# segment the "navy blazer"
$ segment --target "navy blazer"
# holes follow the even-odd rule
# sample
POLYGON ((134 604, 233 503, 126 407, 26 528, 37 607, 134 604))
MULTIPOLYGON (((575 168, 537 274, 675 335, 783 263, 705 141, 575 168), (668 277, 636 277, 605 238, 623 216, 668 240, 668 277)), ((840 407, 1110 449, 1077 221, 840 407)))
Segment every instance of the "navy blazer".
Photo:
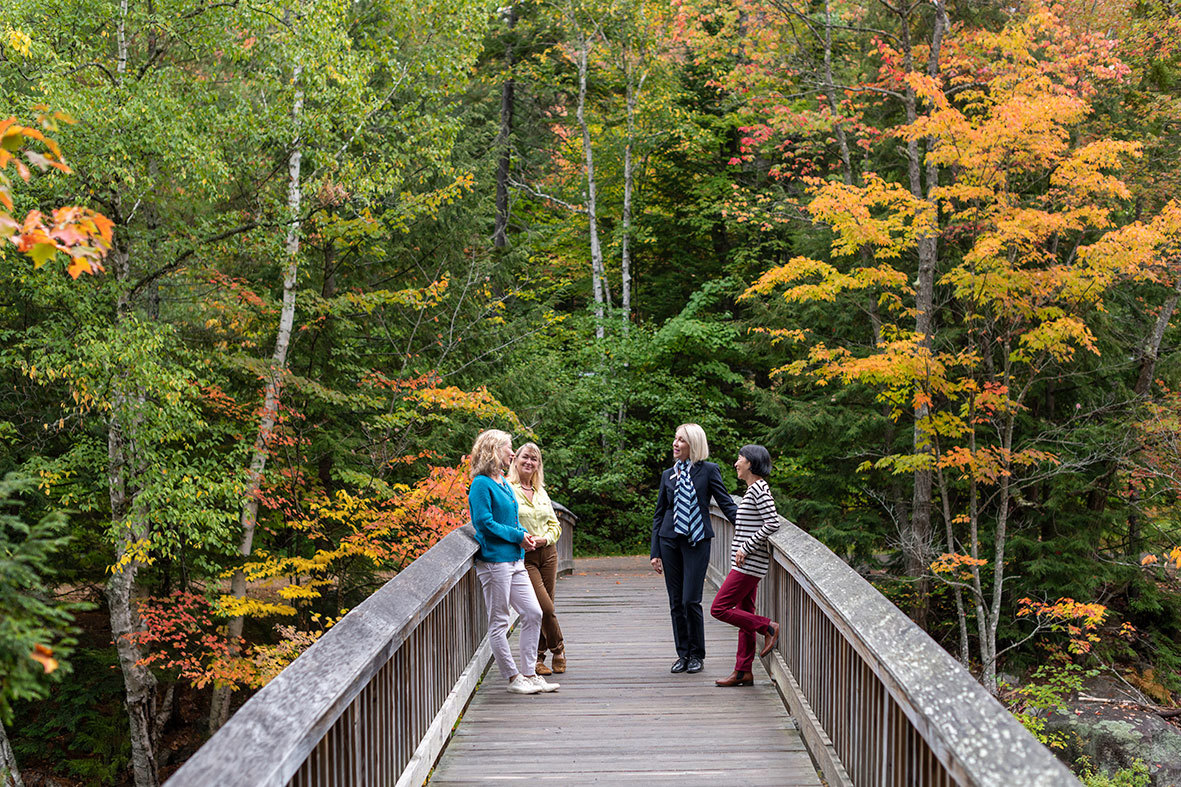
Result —
MULTIPOLYGON (((715 537, 711 522, 709 501, 711 497, 716 501, 726 518, 732 522, 736 519, 737 507, 723 482, 718 466, 712 462, 698 461, 690 465, 690 477, 695 488, 702 517, 706 540, 715 537)), ((674 509, 675 487, 674 468, 669 468, 662 473, 657 504, 653 521, 651 540, 651 558, 660 558, 659 537, 675 538, 674 509)))

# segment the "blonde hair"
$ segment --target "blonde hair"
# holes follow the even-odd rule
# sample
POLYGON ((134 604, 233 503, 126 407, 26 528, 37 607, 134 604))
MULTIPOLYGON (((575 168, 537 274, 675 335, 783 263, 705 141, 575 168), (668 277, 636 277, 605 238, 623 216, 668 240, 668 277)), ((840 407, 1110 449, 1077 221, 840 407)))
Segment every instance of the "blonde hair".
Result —
POLYGON ((527 451, 531 450, 537 454, 537 467, 532 479, 532 485, 536 488, 544 488, 544 475, 542 457, 539 447, 534 442, 528 442, 520 447, 516 453, 516 457, 511 465, 507 476, 510 483, 520 483, 520 476, 518 470, 517 463, 520 457, 527 451))
POLYGON ((476 438, 471 451, 471 472, 473 477, 480 475, 493 477, 501 474, 503 468, 498 453, 500 448, 511 443, 511 435, 505 432, 493 429, 482 431, 476 438))
POLYGON ((709 449, 707 439, 703 428, 695 423, 687 423, 679 426, 675 433, 681 435, 689 445, 690 461, 695 463, 707 459, 709 455, 709 449))

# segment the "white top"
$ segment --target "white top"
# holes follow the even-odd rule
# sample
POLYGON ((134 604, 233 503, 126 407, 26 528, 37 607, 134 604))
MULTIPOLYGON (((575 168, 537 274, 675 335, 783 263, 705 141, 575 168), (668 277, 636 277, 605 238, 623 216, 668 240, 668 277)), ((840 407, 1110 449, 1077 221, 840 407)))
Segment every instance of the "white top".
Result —
POLYGON ((767 481, 760 479, 750 485, 738 507, 735 523, 735 531, 730 553, 732 569, 748 575, 762 577, 766 575, 770 562, 770 548, 767 540, 780 528, 780 520, 767 481), (734 557, 740 547, 746 556, 742 566, 734 565, 734 557))

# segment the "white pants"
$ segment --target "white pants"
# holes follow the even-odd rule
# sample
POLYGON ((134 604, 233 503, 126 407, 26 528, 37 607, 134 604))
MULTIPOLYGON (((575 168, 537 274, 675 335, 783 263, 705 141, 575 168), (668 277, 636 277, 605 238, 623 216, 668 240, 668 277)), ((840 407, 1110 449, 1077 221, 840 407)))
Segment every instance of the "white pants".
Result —
POLYGON ((490 563, 477 560, 474 565, 481 584, 489 618, 489 638, 495 661, 503 678, 509 680, 519 673, 528 676, 535 674, 535 666, 542 616, 542 612, 523 561, 490 563), (508 644, 508 629, 511 611, 510 607, 520 614, 521 629, 519 645, 522 668, 518 670, 508 644))

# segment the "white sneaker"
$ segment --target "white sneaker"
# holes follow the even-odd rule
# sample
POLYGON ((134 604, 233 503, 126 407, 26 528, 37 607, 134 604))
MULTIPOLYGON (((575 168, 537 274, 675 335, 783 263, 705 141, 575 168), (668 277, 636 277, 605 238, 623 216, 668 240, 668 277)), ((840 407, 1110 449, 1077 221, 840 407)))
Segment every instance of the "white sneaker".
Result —
POLYGON ((531 679, 523 675, 519 674, 508 684, 507 690, 509 693, 526 695, 539 693, 545 690, 531 679))
POLYGON ((537 687, 539 692, 551 692, 556 691, 560 688, 560 684, 555 682, 548 682, 541 676, 536 674, 532 676, 523 676, 537 687))

